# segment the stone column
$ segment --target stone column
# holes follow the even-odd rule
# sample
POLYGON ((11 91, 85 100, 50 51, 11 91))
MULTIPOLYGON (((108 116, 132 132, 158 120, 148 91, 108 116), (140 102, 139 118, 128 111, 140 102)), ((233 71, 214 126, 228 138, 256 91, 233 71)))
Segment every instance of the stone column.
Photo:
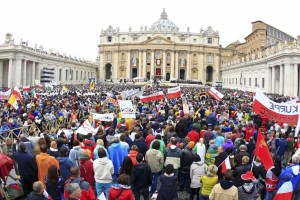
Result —
MULTIPOLYGON (((267 77, 265 82, 266 86, 266 91, 267 93, 271 93, 272 91, 272 67, 268 67, 267 70, 267 77)), ((243 82, 243 87, 245 87, 244 82, 244 80, 242 80, 243 82)), ((245 78, 244 75, 243 78, 245 78)))
POLYGON ((35 78, 36 80, 40 80, 41 79, 40 75, 41 67, 41 63, 37 63, 36 66, 36 74, 35 78))
POLYGON ((151 50, 151 67, 150 78, 154 77, 155 73, 154 75, 154 61, 155 63, 154 56, 154 50, 151 50))
POLYGON ((173 78, 171 75, 171 78, 179 79, 178 72, 179 74, 178 64, 179 66, 179 60, 178 62, 179 57, 178 59, 179 55, 178 57, 179 52, 177 51, 175 51, 175 74, 173 78))
POLYGON ((199 53, 198 62, 198 80, 202 81, 202 83, 204 83, 204 79, 203 81, 202 78, 204 76, 200 76, 204 73, 203 56, 203 52, 201 52, 199 53))
POLYGON ((216 53, 218 54, 215 54, 214 65, 215 63, 216 68, 215 77, 215 81, 221 81, 220 76, 220 72, 219 68, 220 70, 219 64, 220 66, 220 54, 216 53))
POLYGON ((22 84, 25 86, 27 86, 27 80, 26 82, 27 78, 27 73, 26 75, 27 71, 27 60, 23 60, 23 64, 22 68, 23 68, 22 80, 22 84))
POLYGON ((271 92, 271 93, 275 93, 275 88, 276 90, 275 85, 276 80, 275 75, 275 68, 273 65, 272 70, 272 77, 271 81, 272 79, 271 84, 272 84, 271 89, 272 87, 271 92))
POLYGON ((170 63, 171 70, 170 77, 173 78, 174 78, 175 75, 174 72, 175 65, 174 67, 175 60, 174 62, 175 58, 174 51, 172 51, 171 54, 171 65, 170 63))
POLYGON ((279 87, 279 94, 282 95, 283 93, 284 78, 284 66, 282 63, 280 66, 280 72, 279 87))
POLYGON ((22 61, 22 59, 21 58, 17 58, 15 62, 15 76, 14 80, 15 78, 15 83, 14 85, 18 87, 20 87, 22 85, 21 78, 22 61))
POLYGON ((147 55, 147 51, 145 50, 143 50, 143 64, 142 75, 145 79, 146 78, 147 64, 147 57, 146 57, 147 55))
POLYGON ((298 75, 298 64, 294 64, 294 70, 293 74, 294 72, 293 77, 294 75, 293 80, 293 87, 294 87, 293 91, 293 95, 294 97, 298 97, 298 89, 299 91, 298 84, 299 80, 297 79, 299 78, 298 75))
POLYGON ((131 78, 130 73, 131 75, 130 69, 131 71, 131 66, 130 68, 131 64, 131 60, 130 57, 131 59, 130 50, 128 50, 127 59, 126 75, 126 78, 129 79, 131 78))
POLYGON ((142 75, 142 50, 139 50, 139 54, 138 69, 138 77, 141 77, 142 75))
POLYGON ((162 78, 166 80, 166 74, 167 74, 166 70, 167 62, 166 56, 166 52, 164 49, 163 54, 163 59, 162 63, 163 65, 162 78))
MULTIPOLYGON (((104 61, 104 52, 100 52, 99 57, 99 71, 98 69, 99 75, 99 79, 102 81, 106 80, 105 79, 104 74, 105 76, 104 61)), ((78 80, 80 80, 80 72, 78 69, 78 80)))
MULTIPOLYGON (((284 63, 284 90, 283 92, 285 96, 287 95, 291 95, 290 89, 291 91, 290 82, 292 77, 290 71, 291 73, 291 67, 293 67, 293 65, 289 63, 284 63)), ((271 83, 273 84, 272 86, 276 84, 271 83)))
POLYGON ((31 73, 32 74, 31 77, 31 85, 34 86, 35 84, 35 62, 32 62, 32 66, 31 73))
POLYGON ((12 81, 13 83, 14 78, 13 77, 13 66, 12 65, 13 61, 10 57, 9 61, 8 72, 8 85, 7 83, 8 88, 12 88, 13 86, 12 81))
POLYGON ((187 55, 187 68, 186 72, 187 70, 186 76, 186 80, 190 80, 191 79, 190 76, 191 72, 190 59, 190 53, 188 50, 187 55))
POLYGON ((0 87, 3 87, 3 60, 0 60, 0 87))
POLYGON ((118 78, 119 63, 119 52, 117 49, 114 53, 113 60, 114 61, 113 66, 113 78, 114 80, 118 78))

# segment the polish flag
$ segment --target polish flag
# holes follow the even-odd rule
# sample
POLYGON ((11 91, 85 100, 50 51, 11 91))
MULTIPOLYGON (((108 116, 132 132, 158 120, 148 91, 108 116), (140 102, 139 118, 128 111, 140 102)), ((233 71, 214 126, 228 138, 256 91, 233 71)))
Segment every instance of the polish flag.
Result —
POLYGON ((27 92, 30 91, 30 86, 23 86, 22 90, 23 92, 27 92))
POLYGON ((292 199, 293 193, 293 186, 291 182, 292 181, 287 181, 289 182, 286 182, 280 187, 275 196, 273 200, 281 200, 285 199, 287 200, 292 199))
POLYGON ((13 95, 14 93, 14 97, 15 96, 17 100, 22 101, 22 96, 20 91, 16 86, 12 92, 13 95))
POLYGON ((222 94, 213 87, 209 89, 208 92, 215 100, 219 101, 225 96, 222 94))
POLYGON ((225 170, 231 169, 230 160, 229 161, 229 156, 222 162, 221 167, 222 165, 222 174, 223 174, 227 171, 225 170))
POLYGON ((167 94, 167 98, 170 98, 168 99, 173 98, 177 98, 181 97, 181 90, 179 85, 178 87, 170 88, 168 90, 167 94))
POLYGON ((38 89, 43 89, 43 86, 40 84, 38 83, 34 86, 38 89))
POLYGON ((141 102, 145 102, 145 103, 158 100, 163 99, 164 99, 164 94, 161 90, 161 92, 157 92, 152 94, 148 96, 141 96, 140 98, 141 102))

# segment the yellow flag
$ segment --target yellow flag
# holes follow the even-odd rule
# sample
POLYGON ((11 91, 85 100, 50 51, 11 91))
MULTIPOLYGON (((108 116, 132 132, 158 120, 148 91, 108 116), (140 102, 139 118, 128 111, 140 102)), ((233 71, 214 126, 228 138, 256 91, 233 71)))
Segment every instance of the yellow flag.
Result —
POLYGON ((12 105, 11 106, 17 110, 18 109, 18 105, 17 100, 14 94, 12 94, 9 99, 8 102, 8 104, 12 105))
POLYGON ((68 89, 64 84, 63 89, 66 93, 68 90, 68 89))
POLYGON ((95 86, 95 84, 94 80, 91 80, 90 83, 90 90, 93 90, 95 86))

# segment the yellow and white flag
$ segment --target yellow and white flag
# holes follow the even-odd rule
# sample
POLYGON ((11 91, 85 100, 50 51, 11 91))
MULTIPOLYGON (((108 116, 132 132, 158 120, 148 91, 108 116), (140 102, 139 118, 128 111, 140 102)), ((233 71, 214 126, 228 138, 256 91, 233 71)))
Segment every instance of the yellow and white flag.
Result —
POLYGON ((8 105, 9 104, 14 108, 17 110, 18 109, 18 105, 16 97, 14 94, 12 94, 9 99, 8 101, 8 105))
POLYGON ((68 89, 64 84, 63 89, 63 91, 67 92, 68 90, 68 89))

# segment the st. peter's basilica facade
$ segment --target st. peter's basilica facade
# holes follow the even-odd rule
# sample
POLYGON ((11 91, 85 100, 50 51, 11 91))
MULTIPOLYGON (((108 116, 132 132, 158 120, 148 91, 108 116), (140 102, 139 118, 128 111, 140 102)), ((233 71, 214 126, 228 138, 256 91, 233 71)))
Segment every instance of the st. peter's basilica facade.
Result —
POLYGON ((145 26, 141 26, 139 31, 134 31, 130 26, 128 32, 121 32, 118 27, 109 26, 106 30, 101 30, 99 49, 99 77, 100 81, 109 80, 116 80, 125 78, 130 79, 137 77, 141 77, 149 79, 157 78, 169 81, 173 79, 180 80, 189 80, 200 81, 204 83, 212 83, 220 78, 219 70, 220 62, 220 57, 219 34, 210 27, 205 30, 201 28, 198 33, 192 33, 189 28, 184 32, 179 31, 179 27, 169 20, 164 9, 159 18, 149 29, 145 26))

